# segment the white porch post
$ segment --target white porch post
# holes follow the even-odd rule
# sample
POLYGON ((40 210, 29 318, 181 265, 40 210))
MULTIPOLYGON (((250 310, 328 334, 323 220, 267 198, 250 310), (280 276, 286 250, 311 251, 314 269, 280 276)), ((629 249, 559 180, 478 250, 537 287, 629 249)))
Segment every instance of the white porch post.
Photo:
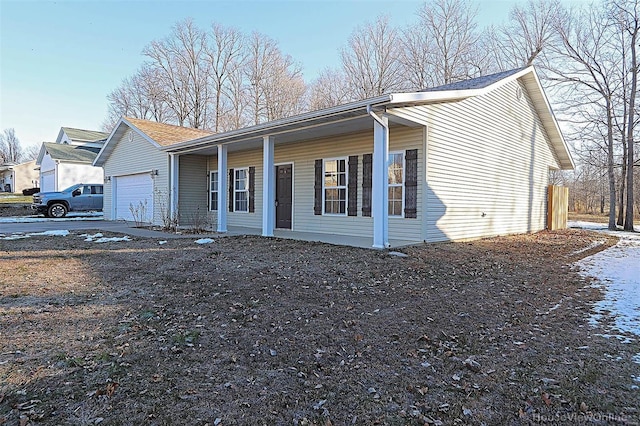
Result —
POLYGON ((217 168, 218 172, 218 198, 217 221, 217 232, 227 232, 227 222, 228 200, 228 185, 232 185, 234 182, 228 182, 227 163, 227 145, 218 145, 217 149, 217 160, 218 164, 217 168))
POLYGON ((262 236, 273 236, 275 224, 275 176, 274 153, 274 136, 265 136, 263 139, 263 195, 262 210, 263 214, 262 221, 262 236))
POLYGON ((388 235, 388 158, 389 142, 388 117, 384 115, 382 117, 378 117, 380 121, 374 119, 374 144, 372 164, 372 205, 373 227, 373 248, 385 248, 389 246, 388 235))
POLYGON ((178 212, 178 207, 179 175, 179 155, 170 153, 170 182, 169 189, 170 187, 169 202, 169 211, 170 217, 172 221, 177 218, 178 212))

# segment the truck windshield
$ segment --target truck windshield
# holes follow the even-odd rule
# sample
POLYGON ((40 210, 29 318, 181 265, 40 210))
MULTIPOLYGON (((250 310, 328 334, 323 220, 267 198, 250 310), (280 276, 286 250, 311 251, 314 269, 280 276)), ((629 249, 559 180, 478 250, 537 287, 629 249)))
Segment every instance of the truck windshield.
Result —
POLYGON ((66 192, 64 193, 71 192, 79 186, 80 185, 77 184, 73 185, 67 188, 60 192, 66 192))

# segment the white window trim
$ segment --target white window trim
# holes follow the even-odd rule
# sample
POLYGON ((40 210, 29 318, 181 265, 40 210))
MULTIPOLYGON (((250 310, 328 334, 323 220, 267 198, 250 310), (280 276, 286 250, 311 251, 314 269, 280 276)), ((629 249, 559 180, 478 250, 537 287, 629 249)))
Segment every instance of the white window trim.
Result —
POLYGON ((233 189, 233 207, 234 207, 233 211, 237 213, 249 213, 249 167, 240 167, 234 168, 233 189), (243 170, 246 172, 246 186, 244 190, 236 190, 236 172, 243 170), (244 210, 237 210, 236 208, 237 192, 245 192, 247 195, 246 199, 247 201, 247 207, 246 211, 244 210))
MULTIPOLYGON (((402 201, 401 211, 401 215, 393 215, 388 211, 388 217, 397 219, 400 218, 404 218, 405 202, 405 196, 406 168, 406 151, 390 151, 388 154, 388 158, 392 155, 399 154, 402 156, 402 184, 394 184, 392 185, 387 182, 387 187, 402 187, 401 203, 402 201)), ((387 169, 390 164, 387 157, 387 169)), ((387 207, 388 210, 388 204, 387 207)))
POLYGON ((220 192, 219 183, 219 174, 217 170, 210 170, 209 173, 209 211, 218 211, 219 207, 219 196, 220 192), (218 185, 218 189, 214 191, 211 187, 211 182, 212 174, 214 173, 218 174, 218 178, 217 181, 218 185), (218 204, 216 209, 213 209, 211 203, 211 196, 213 192, 216 192, 218 195, 217 200, 217 204, 218 204))
POLYGON ((348 161, 348 157, 337 157, 333 158, 323 158, 322 177, 322 215, 329 216, 336 216, 340 217, 347 216, 348 212, 348 203, 349 197, 348 188, 349 178, 348 161), (326 205, 325 200, 326 189, 325 184, 325 175, 326 171, 325 168, 326 162, 331 161, 339 161, 344 159, 345 163, 345 186, 328 187, 338 189, 345 188, 345 213, 326 213, 325 209, 326 205))

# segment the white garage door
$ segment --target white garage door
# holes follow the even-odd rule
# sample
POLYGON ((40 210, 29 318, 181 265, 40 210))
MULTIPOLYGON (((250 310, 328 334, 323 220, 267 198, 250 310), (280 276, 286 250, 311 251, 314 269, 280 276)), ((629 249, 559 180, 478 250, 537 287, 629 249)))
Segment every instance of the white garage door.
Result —
POLYGON ((115 191, 113 203, 115 207, 115 219, 142 222, 151 222, 153 218, 153 179, 149 173, 142 173, 133 175, 121 176, 115 177, 115 191))
MULTIPOLYGON (((55 170, 45 172, 41 174, 40 190, 42 192, 50 192, 55 191, 55 170)), ((60 188, 63 189, 65 188, 60 188)))

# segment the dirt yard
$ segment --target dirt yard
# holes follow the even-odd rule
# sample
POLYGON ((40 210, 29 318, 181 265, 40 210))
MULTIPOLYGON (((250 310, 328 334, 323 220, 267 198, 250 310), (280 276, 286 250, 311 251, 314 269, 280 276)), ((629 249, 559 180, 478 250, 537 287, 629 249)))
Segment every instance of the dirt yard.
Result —
POLYGON ((22 203, 0 203, 0 217, 26 216, 35 214, 30 208, 28 204, 22 203))
POLYGON ((169 240, 165 245, 150 239, 103 243, 87 242, 77 234, 0 241, 0 424, 107 425, 289 425, 558 424, 594 421, 598 424, 636 424, 640 419, 639 365, 631 361, 640 344, 600 336, 608 331, 588 326, 590 304, 602 295, 571 268, 571 262, 616 243, 612 237, 574 230, 490 239, 468 243, 422 245, 401 250, 409 257, 392 256, 385 252, 257 237, 225 237, 203 246, 190 240, 169 240), (609 238, 604 246, 580 252, 602 238, 609 238))

